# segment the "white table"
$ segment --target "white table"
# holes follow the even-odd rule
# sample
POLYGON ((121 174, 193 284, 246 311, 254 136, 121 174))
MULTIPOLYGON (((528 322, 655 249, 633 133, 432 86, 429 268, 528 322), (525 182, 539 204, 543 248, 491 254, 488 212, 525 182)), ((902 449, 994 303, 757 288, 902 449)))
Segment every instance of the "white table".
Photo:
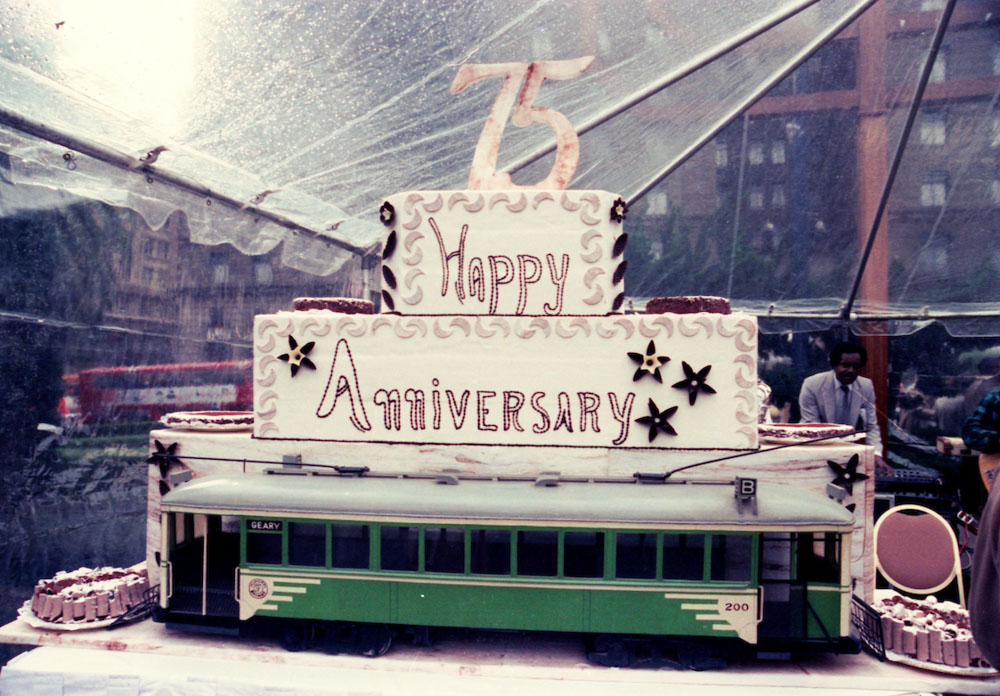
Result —
POLYGON ((925 693, 992 694, 1000 693, 1000 678, 961 678, 878 661, 867 655, 818 655, 798 662, 778 661, 734 665, 722 670, 698 672, 658 668, 612 669, 586 664, 582 639, 576 636, 457 631, 443 636, 431 647, 396 644, 387 656, 375 659, 313 652, 290 653, 268 643, 169 631, 150 621, 111 631, 100 630, 70 633, 40 631, 17 621, 0 628, 0 642, 44 646, 14 658, 0 673, 0 696, 146 696, 309 695, 313 694, 475 696, 543 693, 554 696, 606 696, 619 693, 631 696, 661 696, 669 694, 761 696, 810 693, 825 696, 925 693))

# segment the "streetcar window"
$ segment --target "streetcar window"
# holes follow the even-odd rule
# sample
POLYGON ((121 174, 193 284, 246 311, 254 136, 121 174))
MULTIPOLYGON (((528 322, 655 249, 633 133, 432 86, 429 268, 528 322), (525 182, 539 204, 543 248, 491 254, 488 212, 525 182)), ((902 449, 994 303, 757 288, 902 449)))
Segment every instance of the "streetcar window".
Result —
POLYGON ((381 526, 381 566, 382 570, 418 571, 418 556, 419 530, 415 527, 391 526, 381 526))
POLYGON ((517 542, 517 575, 543 576, 552 577, 557 575, 558 532, 552 531, 536 531, 519 531, 517 542))
POLYGON ((510 569, 511 532, 507 530, 491 529, 477 529, 471 531, 471 572, 477 574, 502 575, 510 575, 510 569))
POLYGON ((282 561, 282 534, 273 532, 254 532, 248 531, 246 537, 246 559, 248 563, 254 563, 280 565, 282 561))
POLYGON ((657 534, 653 533, 617 533, 616 538, 616 577, 628 579, 655 579, 656 575, 657 534))
POLYGON ((425 539, 425 571, 430 572, 453 573, 464 573, 465 569, 464 564, 465 555, 464 530, 457 528, 446 528, 428 527, 424 529, 425 539))
POLYGON ((714 534, 712 538, 712 546, 711 581, 740 581, 745 582, 751 580, 751 553, 752 539, 751 535, 723 534, 714 534))
POLYGON ((369 527, 365 525, 340 525, 336 524, 331 526, 332 546, 331 565, 335 568, 366 569, 370 568, 369 557, 369 527))
POLYGON ((589 578, 601 578, 604 574, 604 534, 600 532, 565 532, 563 543, 564 564, 563 573, 564 577, 589 578))
POLYGON ((837 533, 800 533, 798 537, 798 577, 802 580, 809 582, 839 583, 840 579, 840 547, 837 533))
POLYGON ((326 524, 292 522, 289 527, 289 565, 321 567, 326 565, 326 524))
POLYGON ((663 536, 663 578, 675 580, 702 580, 704 575, 704 556, 705 538, 703 534, 665 534, 663 536))

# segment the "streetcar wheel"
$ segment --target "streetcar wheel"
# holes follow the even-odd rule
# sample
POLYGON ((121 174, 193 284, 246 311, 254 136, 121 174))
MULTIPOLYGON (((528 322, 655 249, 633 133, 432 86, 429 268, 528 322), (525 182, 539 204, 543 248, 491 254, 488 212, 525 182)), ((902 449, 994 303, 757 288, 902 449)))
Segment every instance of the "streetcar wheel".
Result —
POLYGON ((279 644, 286 650, 292 652, 297 652, 305 649, 307 642, 306 625, 296 623, 284 627, 279 637, 279 644))
POLYGON ((392 633, 386 626, 372 625, 365 625, 360 627, 358 638, 358 651, 360 655, 367 657, 379 657, 385 654, 389 650, 392 640, 392 633))
POLYGON ((623 638, 611 635, 601 635, 594 640, 594 650, 588 654, 588 659, 598 664, 609 667, 627 667, 631 665, 634 659, 633 651, 623 638))

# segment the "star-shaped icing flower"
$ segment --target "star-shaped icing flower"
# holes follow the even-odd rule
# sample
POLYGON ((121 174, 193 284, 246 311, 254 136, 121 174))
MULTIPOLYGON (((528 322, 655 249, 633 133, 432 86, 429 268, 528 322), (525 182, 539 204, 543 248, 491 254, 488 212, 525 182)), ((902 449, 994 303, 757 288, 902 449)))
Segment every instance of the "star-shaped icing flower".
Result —
POLYGON ((304 367, 315 370, 316 366, 307 356, 309 352, 314 348, 316 342, 309 342, 299 347, 293 336, 289 335, 289 343, 290 349, 289 353, 284 354, 277 356, 279 360, 290 363, 292 378, 296 375, 300 367, 304 367))
POLYGON ((379 212, 380 219, 385 226, 391 226, 395 219, 395 211, 393 206, 387 201, 381 205, 379 212))
POLYGON ((830 468, 835 472, 836 476, 832 483, 845 489, 849 494, 853 495, 853 484, 869 478, 866 474, 857 472, 859 464, 859 457, 857 453, 850 457, 845 467, 833 461, 827 461, 830 468))
POLYGON ((668 421, 671 416, 678 410, 677 406, 670 407, 665 410, 660 411, 653 400, 650 398, 648 403, 650 415, 635 419, 636 422, 649 428, 649 442, 653 442, 658 434, 661 432, 668 435, 678 435, 673 427, 668 421))
POLYGON ((633 377, 633 381, 636 381, 647 374, 651 375, 656 381, 662 383, 662 378, 660 374, 660 367, 668 362, 670 357, 658 355, 653 341, 651 340, 648 345, 644 354, 640 353, 632 352, 627 353, 628 357, 639 365, 633 377))
POLYGON ((687 389, 689 393, 689 404, 693 406, 695 404, 698 393, 703 392, 709 394, 715 394, 716 392, 713 388, 705 383, 705 381, 711 369, 711 365, 706 366, 700 370, 696 372, 690 367, 688 363, 682 361, 682 367, 685 375, 684 379, 672 385, 674 388, 687 389))
POLYGON ((158 464, 160 471, 161 477, 166 477, 169 467, 173 464, 182 464, 181 460, 175 455, 180 444, 176 442, 166 446, 158 440, 154 440, 155 452, 151 454, 147 460, 147 463, 154 464, 158 464))
POLYGON ((610 212, 610 219, 614 222, 621 222, 627 217, 628 207, 626 203, 622 198, 618 198, 612 205, 610 212))

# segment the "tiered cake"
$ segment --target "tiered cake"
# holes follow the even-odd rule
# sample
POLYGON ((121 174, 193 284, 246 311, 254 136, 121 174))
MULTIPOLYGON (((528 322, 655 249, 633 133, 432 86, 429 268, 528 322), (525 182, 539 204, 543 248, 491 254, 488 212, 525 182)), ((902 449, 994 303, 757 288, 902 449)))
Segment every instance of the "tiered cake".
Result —
POLYGON ((370 315, 313 309, 257 316, 254 331, 254 438, 274 440, 508 446, 747 450, 757 448, 756 367, 757 320, 743 313, 624 314, 624 201, 607 192, 542 190, 408 192, 389 197, 379 214, 386 227, 383 255, 382 314, 370 315))

